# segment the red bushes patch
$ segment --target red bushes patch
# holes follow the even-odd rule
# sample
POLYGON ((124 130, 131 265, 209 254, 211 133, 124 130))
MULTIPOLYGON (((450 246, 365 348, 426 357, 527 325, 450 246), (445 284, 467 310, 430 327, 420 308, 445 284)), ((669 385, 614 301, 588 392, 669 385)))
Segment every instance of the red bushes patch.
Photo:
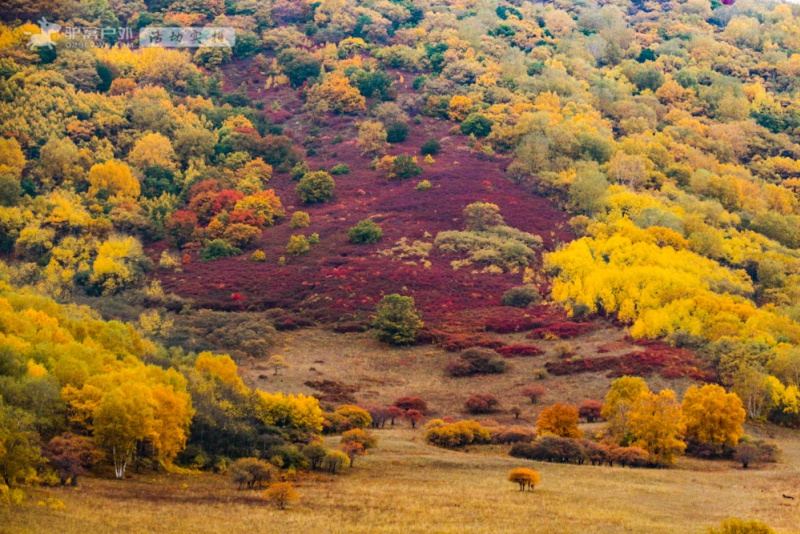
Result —
POLYGON ((510 345, 496 349, 498 353, 508 357, 513 356, 537 356, 545 353, 536 346, 528 345, 510 345))
POLYGON ((555 322, 545 326, 537 328, 531 331, 526 337, 532 339, 546 339, 550 337, 561 339, 569 339, 574 338, 595 330, 599 327, 596 324, 588 322, 565 322, 555 322))
POLYGON ((544 366, 548 372, 554 375, 568 375, 586 372, 595 372, 608 371, 608 377, 618 377, 626 375, 645 376, 658 372, 665 378, 687 377, 700 381, 711 382, 715 381, 715 375, 701 366, 691 351, 684 349, 676 349, 662 344, 652 346, 644 351, 635 351, 618 357, 610 356, 575 360, 569 359, 556 362, 549 362, 544 366))

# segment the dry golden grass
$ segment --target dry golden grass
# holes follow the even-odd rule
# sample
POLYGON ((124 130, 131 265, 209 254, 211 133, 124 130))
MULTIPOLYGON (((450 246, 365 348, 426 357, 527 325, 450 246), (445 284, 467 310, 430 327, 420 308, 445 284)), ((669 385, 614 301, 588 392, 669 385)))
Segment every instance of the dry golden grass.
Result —
MULTIPOLYGON (((370 334, 335 334, 319 329, 306 329, 282 334, 274 352, 280 354, 293 366, 275 378, 265 364, 266 360, 243 362, 240 370, 249 386, 270 391, 311 394, 319 393, 303 384, 310 380, 332 380, 360 387, 355 394, 358 403, 390 405, 395 398, 405 395, 420 396, 428 402, 433 416, 465 416, 463 404, 473 393, 490 393, 500 398, 502 412, 488 417, 507 422, 514 418, 506 410, 516 405, 522 409, 521 421, 531 424, 535 422, 542 407, 557 402, 577 403, 589 399, 603 399, 612 380, 603 373, 586 373, 568 376, 552 376, 540 381, 533 379, 534 371, 544 368, 545 361, 556 359, 554 348, 560 341, 526 340, 523 334, 501 335, 496 336, 511 344, 533 344, 544 350, 545 354, 535 357, 509 358, 510 370, 503 374, 458 378, 447 377, 442 368, 457 355, 431 345, 408 347, 389 347, 374 340, 370 334), (533 383, 541 385, 549 391, 539 406, 533 406, 519 393, 522 388, 533 383)), ((587 358, 597 355, 597 347, 624 336, 620 329, 609 327, 569 341, 577 355, 587 358)), ((692 382, 687 379, 670 380, 653 376, 645 378, 652 389, 659 390, 667 387, 675 390, 680 397, 692 382)), ((623 344, 622 348, 607 354, 622 354, 634 350, 630 344, 623 344)))
POLYGON ((527 532, 590 533, 640 532, 647 533, 698 533, 730 516, 753 518, 769 523, 781 533, 800 532, 800 508, 795 501, 783 500, 781 493, 800 490, 800 448, 797 433, 782 432, 776 437, 784 452, 784 462, 764 470, 740 470, 731 462, 682 461, 677 469, 646 470, 534 463, 498 456, 440 450, 421 443, 421 433, 404 428, 380 431, 380 449, 358 461, 344 476, 306 478, 296 482, 301 499, 282 512, 259 500, 259 492, 236 491, 225 477, 218 475, 142 476, 123 481, 86 479, 80 488, 43 490, 28 506, 0 510, 8 515, 0 530, 10 533, 39 532, 85 533, 138 532, 228 532, 477 533, 527 532), (517 466, 531 466, 542 474, 542 484, 532 493, 519 493, 516 485, 506 481, 508 471, 517 466), (55 511, 34 504, 50 495, 66 502, 66 511, 55 511))

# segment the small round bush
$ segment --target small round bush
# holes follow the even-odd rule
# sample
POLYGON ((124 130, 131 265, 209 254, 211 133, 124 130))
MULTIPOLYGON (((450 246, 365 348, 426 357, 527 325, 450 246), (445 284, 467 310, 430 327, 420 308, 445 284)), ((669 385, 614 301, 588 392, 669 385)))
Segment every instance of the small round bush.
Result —
POLYGON ((438 140, 434 138, 430 138, 421 145, 420 152, 423 155, 435 155, 439 153, 442 149, 441 144, 438 140))
POLYGON ((306 212, 298 211, 293 214, 290 223, 290 228, 304 228, 310 225, 310 215, 306 212))
POLYGON ((350 168, 347 164, 341 163, 336 165, 331 169, 330 174, 335 175, 344 175, 350 173, 350 168))
POLYGON ((507 362, 500 357, 494 350, 485 348, 477 347, 465 350, 457 359, 447 364, 445 371, 453 377, 458 377, 469 376, 477 374, 499 374, 505 372, 507 368, 507 362))
POLYGON ((430 181, 426 180, 421 180, 417 185, 415 189, 418 191, 424 191, 428 190, 432 188, 432 185, 430 181))
POLYGON ((292 235, 289 240, 286 247, 286 253, 297 256, 307 253, 310 249, 310 245, 307 239, 304 235, 292 235))
POLYGON ((526 308, 531 305, 535 305, 541 303, 541 296, 535 286, 528 285, 513 288, 505 292, 502 297, 502 305, 505 306, 521 308, 526 308))
POLYGON ((399 143, 404 142, 407 138, 409 131, 409 127, 405 123, 399 122, 394 122, 387 126, 386 130, 387 134, 387 142, 392 143, 399 143))
POLYGON ((475 137, 486 137, 491 132, 492 122, 489 118, 477 113, 472 113, 462 123, 460 127, 462 134, 467 135, 475 135, 475 137))
POLYGON ((470 397, 465 403, 465 407, 469 413, 476 414, 492 413, 499 405, 499 400, 494 395, 483 393, 481 394, 476 394, 470 397))
POLYGON ((383 235, 382 228, 369 218, 361 221, 349 229, 347 234, 350 242, 356 244, 376 243, 382 239, 383 235))
POLYGON ((308 173, 301 178, 296 188, 296 192, 304 203, 320 203, 331 199, 334 195, 335 185, 335 181, 327 172, 321 171, 317 171, 308 173))
POLYGON ((319 243, 320 242, 320 238, 318 233, 312 233, 308 238, 308 240, 309 244, 314 245, 319 243))
POLYGON ((419 397, 413 396, 405 396, 397 398, 392 405, 405 411, 411 410, 415 410, 419 411, 423 414, 427 412, 428 408, 427 402, 419 397))
POLYGON ((264 252, 260 250, 257 250, 252 253, 250 257, 251 261, 258 262, 264 262, 266 258, 266 256, 264 252))
POLYGON ((394 159, 392 171, 395 178, 403 180, 417 176, 423 172, 423 168, 416 162, 416 158, 408 155, 400 155, 394 159))
POLYGON ((223 239, 215 239, 211 241, 200 251, 201 261, 211 261, 218 258, 234 256, 241 254, 241 249, 235 247, 223 239))

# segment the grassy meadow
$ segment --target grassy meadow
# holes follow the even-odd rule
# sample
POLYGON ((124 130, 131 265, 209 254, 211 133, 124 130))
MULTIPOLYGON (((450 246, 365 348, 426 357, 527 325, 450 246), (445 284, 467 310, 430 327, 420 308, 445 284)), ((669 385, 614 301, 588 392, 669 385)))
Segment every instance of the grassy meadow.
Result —
POLYGON ((420 431, 397 428, 379 431, 379 448, 357 461, 354 467, 335 477, 313 475, 296 481, 300 499, 283 512, 261 501, 259 491, 238 491, 224 475, 198 474, 142 475, 121 482, 96 478, 84 479, 80 487, 40 490, 25 506, 12 508, 0 528, 4 533, 49 532, 73 533, 164 532, 223 532, 482 533, 486 532, 601 533, 632 532, 661 533, 701 532, 728 517, 754 518, 768 523, 781 533, 800 532, 800 505, 781 496, 800 488, 800 449, 797 432, 780 431, 774 438, 784 452, 780 463, 761 469, 742 470, 731 462, 710 462, 682 459, 675 468, 662 470, 627 469, 528 462, 505 457, 500 449, 464 452, 442 450, 423 444, 420 431), (517 486, 506 481, 508 471, 523 464, 541 472, 542 482, 533 493, 517 491, 517 486), (36 502, 52 496, 66 503, 66 510, 53 510, 36 502))

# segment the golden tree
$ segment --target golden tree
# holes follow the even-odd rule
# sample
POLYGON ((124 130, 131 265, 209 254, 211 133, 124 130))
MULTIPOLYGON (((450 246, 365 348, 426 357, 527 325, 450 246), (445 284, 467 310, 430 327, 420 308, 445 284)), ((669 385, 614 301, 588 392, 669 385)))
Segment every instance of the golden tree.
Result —
POLYGON ((650 462, 659 465, 670 465, 674 463, 675 457, 685 451, 686 445, 681 438, 680 419, 681 415, 680 406, 676 400, 674 391, 666 389, 658 393, 647 392, 641 395, 627 414, 627 423, 633 440, 632 445, 643 449, 649 453, 650 462))
POLYGON ((527 487, 530 491, 534 491, 536 485, 540 483, 541 478, 538 472, 527 468, 516 468, 509 473, 508 480, 519 485, 520 491, 524 491, 527 487))
POLYGON ((129 167, 125 163, 114 160, 111 160, 104 163, 94 165, 90 170, 89 175, 90 186, 89 191, 90 196, 101 200, 105 200, 111 197, 128 198, 137 198, 140 193, 140 186, 139 182, 133 175, 129 167))
POLYGON ((681 405, 681 414, 680 423, 684 431, 685 438, 692 443, 710 445, 720 451, 723 446, 734 447, 744 434, 742 424, 745 419, 746 414, 739 397, 734 393, 727 393, 723 387, 715 384, 707 384, 701 387, 693 386, 687 390, 681 405))
POLYGON ((285 509, 287 504, 295 501, 299 499, 299 496, 294 487, 290 482, 280 482, 269 485, 269 488, 264 491, 263 496, 266 500, 278 506, 281 510, 285 509))
POLYGON ((543 410, 537 422, 537 431, 540 435, 547 434, 569 438, 582 438, 583 432, 578 428, 579 416, 578 409, 572 406, 557 403, 543 410))

